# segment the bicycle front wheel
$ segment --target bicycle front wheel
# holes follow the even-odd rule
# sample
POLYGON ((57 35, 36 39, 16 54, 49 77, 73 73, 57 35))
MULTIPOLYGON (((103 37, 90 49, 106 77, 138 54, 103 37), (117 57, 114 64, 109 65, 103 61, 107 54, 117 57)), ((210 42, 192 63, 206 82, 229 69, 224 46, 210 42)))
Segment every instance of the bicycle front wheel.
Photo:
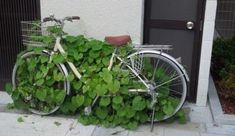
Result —
POLYGON ((48 115, 53 113, 58 110, 60 106, 63 102, 67 94, 69 94, 69 82, 66 77, 67 77, 68 73, 64 65, 62 64, 57 64, 49 63, 50 55, 49 53, 45 51, 37 53, 33 51, 29 52, 26 52, 18 58, 13 70, 12 77, 13 91, 19 96, 18 99, 13 100, 17 102, 24 103, 29 110, 33 113, 40 115, 48 115))
POLYGON ((165 120, 171 117, 177 113, 181 108, 186 98, 187 90, 187 75, 182 66, 170 56, 164 53, 158 51, 146 50, 141 50, 143 51, 138 51, 128 56, 126 65, 130 66, 132 70, 130 75, 134 81, 138 81, 139 83, 145 81, 144 86, 142 83, 143 89, 147 84, 148 88, 144 93, 142 92, 137 93, 148 99, 146 99, 150 108, 147 112, 152 115, 154 109, 155 114, 154 121, 160 121, 165 120), (141 77, 142 81, 137 77, 141 77), (153 91, 155 94, 151 94, 153 91))

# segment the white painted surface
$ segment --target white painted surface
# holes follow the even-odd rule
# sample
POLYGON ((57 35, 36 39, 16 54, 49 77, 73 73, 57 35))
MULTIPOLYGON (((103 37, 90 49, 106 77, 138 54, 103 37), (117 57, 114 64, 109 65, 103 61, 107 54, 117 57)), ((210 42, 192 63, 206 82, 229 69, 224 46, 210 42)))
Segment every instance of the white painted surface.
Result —
POLYGON ((200 61, 199 76, 198 84, 197 97, 196 104, 199 106, 206 106, 207 101, 208 89, 209 77, 209 73, 211 58, 212 47, 214 32, 215 18, 216 12, 217 0, 207 0, 206 3, 205 14, 203 31, 202 44, 200 61))
POLYGON ((81 17, 81 20, 79 22, 67 23, 67 26, 65 27, 65 31, 70 33, 74 35, 80 34, 84 34, 89 37, 92 37, 103 40, 105 35, 117 35, 130 34, 134 43, 142 43, 142 37, 143 31, 142 33, 143 23, 143 13, 144 3, 143 5, 144 0, 41 0, 41 14, 42 18, 47 17, 50 13, 54 13, 56 17, 60 17, 76 15, 81 17))

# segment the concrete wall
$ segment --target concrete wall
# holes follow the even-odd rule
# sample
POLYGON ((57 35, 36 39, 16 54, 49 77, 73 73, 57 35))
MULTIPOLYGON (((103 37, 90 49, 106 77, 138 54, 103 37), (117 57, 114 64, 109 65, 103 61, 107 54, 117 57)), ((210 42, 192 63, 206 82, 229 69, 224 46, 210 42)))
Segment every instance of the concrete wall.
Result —
POLYGON ((41 14, 42 18, 47 16, 51 13, 55 14, 56 17, 60 17, 76 15, 81 17, 81 20, 79 22, 67 23, 66 28, 65 26, 65 31, 75 35, 80 34, 84 34, 89 37, 92 37, 103 40, 105 35, 117 35, 130 34, 134 43, 141 43, 142 41, 143 34, 142 30, 143 26, 143 6, 144 8, 143 0, 41 0, 41 14))
POLYGON ((196 104, 199 106, 205 106, 207 101, 208 87, 209 81, 210 65, 211 61, 211 57, 213 41, 215 21, 216 10, 217 4, 217 0, 207 0, 206 2, 206 6, 204 22, 203 33, 202 41, 201 56, 200 61, 199 78, 198 83, 197 100, 196 104))

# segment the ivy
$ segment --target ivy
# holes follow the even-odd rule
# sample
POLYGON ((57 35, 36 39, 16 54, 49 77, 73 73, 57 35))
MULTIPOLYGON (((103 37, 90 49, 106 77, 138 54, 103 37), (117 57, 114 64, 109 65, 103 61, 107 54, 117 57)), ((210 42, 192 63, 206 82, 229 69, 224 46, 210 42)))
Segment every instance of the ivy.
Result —
MULTIPOLYGON (((138 79, 130 77, 130 71, 122 67, 114 60, 113 68, 110 70, 107 69, 114 48, 105 42, 93 39, 88 39, 81 35, 79 36, 73 36, 67 35, 62 38, 62 45, 67 53, 64 55, 57 53, 52 54, 52 62, 49 62, 50 57, 46 55, 37 55, 29 57, 26 59, 20 57, 19 54, 16 64, 18 65, 17 74, 17 87, 13 90, 12 85, 6 83, 6 90, 11 96, 14 102, 14 107, 27 109, 31 108, 47 112, 58 106, 60 106, 59 112, 63 114, 71 114, 80 113, 78 120, 84 125, 95 124, 100 124, 106 127, 110 127, 121 126, 128 129, 136 129, 139 124, 149 121, 152 110, 150 106, 150 96, 127 92, 130 89, 146 89, 146 87, 138 81, 138 79), (79 81, 74 74, 70 72, 66 78, 57 66, 65 61, 69 61, 74 63, 78 70, 83 76, 79 81), (84 108, 92 104, 98 94, 99 98, 93 107, 93 111, 89 116, 84 114, 84 108), (67 79, 71 84, 71 92, 70 96, 66 96, 66 92, 64 90, 64 80, 67 79)), ((169 90, 167 85, 163 88, 159 88, 159 100, 155 107, 156 113, 155 119, 162 120, 166 115, 171 115, 174 111, 175 106, 178 102, 177 100, 169 96, 169 90)), ((163 68, 159 68, 156 72, 155 76, 156 80, 161 79, 167 80, 168 78, 163 68)), ((124 46, 124 47, 118 49, 121 57, 125 57, 133 50, 131 46, 124 46)), ((149 71, 154 71, 150 60, 143 61, 147 67, 145 68, 147 77, 153 76, 149 71)), ((28 48, 27 51, 33 51, 39 54, 45 49, 51 48, 51 46, 43 48, 28 48)), ((49 27, 47 31, 55 33, 66 34, 58 28, 49 27)), ((50 44, 53 43, 54 39, 42 37, 38 38, 46 44, 50 44)), ((176 114, 180 122, 185 121, 184 111, 176 114)))

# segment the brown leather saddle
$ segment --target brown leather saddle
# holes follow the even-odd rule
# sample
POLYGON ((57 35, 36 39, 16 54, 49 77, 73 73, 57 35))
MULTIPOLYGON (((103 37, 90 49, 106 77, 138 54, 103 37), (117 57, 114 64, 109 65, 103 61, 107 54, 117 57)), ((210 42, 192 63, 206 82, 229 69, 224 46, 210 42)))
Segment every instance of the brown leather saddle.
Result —
POLYGON ((126 45, 131 41, 131 39, 130 35, 122 35, 120 36, 107 36, 105 37, 105 41, 114 46, 115 47, 120 47, 126 45))

